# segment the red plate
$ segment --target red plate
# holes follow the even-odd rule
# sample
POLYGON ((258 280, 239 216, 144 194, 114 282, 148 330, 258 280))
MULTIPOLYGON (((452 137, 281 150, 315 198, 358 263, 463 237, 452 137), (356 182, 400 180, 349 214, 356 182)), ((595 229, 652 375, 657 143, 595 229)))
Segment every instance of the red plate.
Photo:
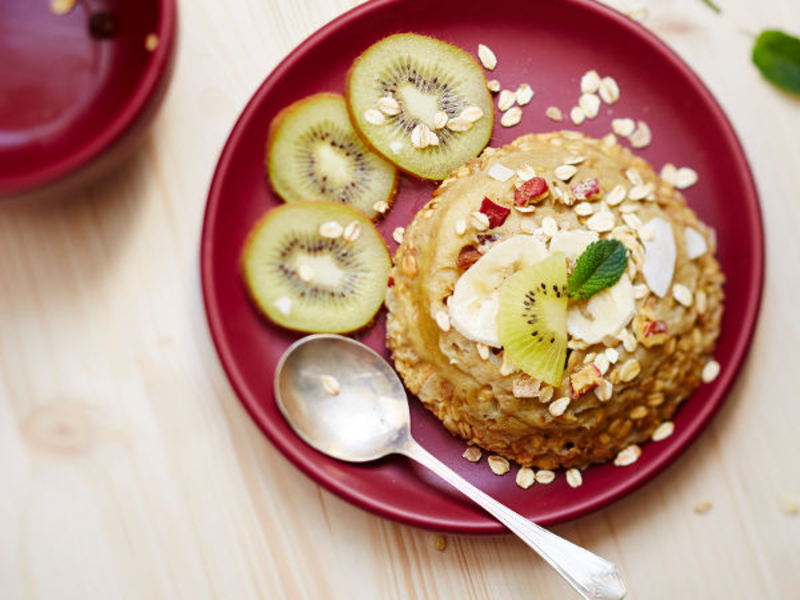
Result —
MULTIPOLYGON (((701 181, 685 193, 693 209, 719 232, 719 258, 728 277, 726 315, 716 356, 723 368, 715 383, 702 386, 678 412, 675 434, 666 441, 644 445, 642 458, 631 467, 595 466, 586 471, 582 488, 570 489, 561 475, 552 485, 520 490, 511 476, 495 477, 484 463, 472 464, 461 458, 465 443, 451 436, 414 398, 411 405, 413 433, 420 443, 467 479, 522 514, 542 524, 553 524, 587 514, 636 489, 675 459, 701 431, 722 402, 745 355, 758 312, 763 275, 763 239, 757 195, 743 151, 723 112, 693 72, 653 35, 620 14, 589 0, 536 1, 506 0, 502 10, 486 10, 486 2, 403 0, 381 0, 359 7, 322 28, 298 47, 265 81, 241 115, 222 153, 209 195, 201 251, 202 282, 210 328, 223 365, 244 406, 274 445, 311 478, 346 500, 382 516, 416 526, 456 533, 486 534, 503 532, 502 527, 434 476, 403 458, 392 458, 370 465, 351 465, 328 459, 310 448, 291 431, 277 409, 273 396, 273 372, 280 355, 299 336, 268 325, 250 306, 236 266, 246 233, 265 211, 281 203, 269 188, 262 161, 269 122, 279 110, 302 96, 325 90, 343 92, 346 71, 357 54, 382 37, 403 30, 440 37, 474 53, 481 42, 494 49, 500 61, 494 75, 509 89, 528 81, 537 93, 518 126, 508 130, 497 125, 491 145, 505 144, 523 133, 555 129, 543 113, 551 104, 567 112, 577 101, 580 76, 590 68, 615 77, 622 91, 621 100, 579 129, 597 137, 609 132, 611 115, 647 120, 655 140, 641 155, 658 167, 668 161, 697 169, 701 181)), ((394 250, 390 235, 394 227, 406 225, 430 196, 435 184, 403 178, 397 203, 379 227, 394 250)), ((383 318, 362 339, 386 357, 383 318)))
POLYGON ((103 173, 126 157, 143 135, 165 93, 170 78, 177 22, 175 0, 142 0, 135 2, 112 0, 79 1, 68 14, 57 15, 50 8, 50 0, 1 0, 0 5, 0 198, 13 196, 52 195, 53 190, 63 193, 103 173), (152 34, 159 44, 148 49, 145 40, 152 34), (111 33, 104 38, 101 30, 111 33))

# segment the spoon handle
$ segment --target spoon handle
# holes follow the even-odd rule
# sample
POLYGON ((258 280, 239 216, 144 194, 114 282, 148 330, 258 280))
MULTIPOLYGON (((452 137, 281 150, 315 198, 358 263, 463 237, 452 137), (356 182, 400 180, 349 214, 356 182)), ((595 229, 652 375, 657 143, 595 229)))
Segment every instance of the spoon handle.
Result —
POLYGON ((397 451, 425 466, 463 493, 495 517, 544 559, 576 590, 587 600, 618 600, 623 598, 627 591, 616 565, 542 528, 494 499, 468 482, 428 452, 414 440, 409 437, 408 443, 397 451))

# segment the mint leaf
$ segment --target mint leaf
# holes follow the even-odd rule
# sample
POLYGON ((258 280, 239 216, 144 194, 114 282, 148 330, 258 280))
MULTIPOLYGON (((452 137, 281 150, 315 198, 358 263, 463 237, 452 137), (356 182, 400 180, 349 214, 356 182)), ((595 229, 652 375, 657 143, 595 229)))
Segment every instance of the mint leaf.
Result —
POLYGON ((765 78, 775 85, 791 93, 800 95, 800 39, 776 30, 768 30, 762 32, 757 38, 752 55, 752 60, 765 78))
POLYGON ((625 271, 627 264, 627 250, 622 243, 617 240, 599 240, 590 244, 578 259, 574 270, 568 281, 567 289, 569 296, 575 299, 586 299, 598 292, 615 284, 625 271))

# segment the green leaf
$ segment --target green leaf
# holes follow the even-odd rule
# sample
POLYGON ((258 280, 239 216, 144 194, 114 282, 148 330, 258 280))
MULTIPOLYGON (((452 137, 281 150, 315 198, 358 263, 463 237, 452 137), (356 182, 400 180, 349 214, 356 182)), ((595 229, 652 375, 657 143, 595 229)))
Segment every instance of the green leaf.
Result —
POLYGON ((763 75, 767 79, 775 85, 789 92, 800 95, 800 39, 776 30, 768 30, 762 32, 757 39, 752 54, 752 59, 763 75))
POLYGON ((610 240, 598 240, 588 246, 578 259, 574 270, 568 281, 568 294, 575 299, 586 299, 598 292, 615 284, 625 271, 627 264, 627 250, 621 242, 612 239, 610 240))

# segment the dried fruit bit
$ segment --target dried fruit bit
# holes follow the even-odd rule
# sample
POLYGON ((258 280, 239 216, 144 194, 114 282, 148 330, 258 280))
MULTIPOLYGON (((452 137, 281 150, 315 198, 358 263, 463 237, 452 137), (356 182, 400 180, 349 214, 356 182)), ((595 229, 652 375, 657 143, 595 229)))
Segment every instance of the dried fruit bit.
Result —
POLYGON ((535 480, 535 473, 531 468, 527 467, 521 467, 517 473, 516 478, 516 485, 523 489, 528 489, 534 484, 535 480))
POLYGON ((576 200, 590 200, 599 197, 600 193, 601 193, 598 179, 592 178, 573 185, 571 187, 572 192, 576 200))
POLYGON ((436 551, 440 552, 444 552, 447 546, 447 542, 445 536, 438 534, 431 534, 431 544, 436 551))
POLYGON ((488 463, 493 473, 497 475, 501 476, 509 472, 510 468, 508 460, 503 457, 495 455, 493 455, 488 458, 488 463))
POLYGON ((468 245, 461 248, 455 265, 460 269, 467 270, 481 258, 482 254, 478 251, 476 247, 472 245, 468 245))
POLYGON ((652 336, 652 335, 663 334, 667 333, 668 329, 667 324, 663 321, 657 320, 659 321, 648 321, 644 328, 643 333, 645 338, 652 336))
POLYGON ((621 451, 618 454, 614 460, 614 465, 620 467, 628 466, 636 462, 640 457, 642 452, 640 447, 635 444, 631 444, 621 451))
POLYGON ((589 364, 570 375, 570 383, 573 399, 577 399, 582 395, 598 386, 602 381, 602 375, 599 369, 593 364, 589 364))
POLYGON ((484 198, 479 211, 488 217, 489 221, 489 227, 492 228, 499 227, 505 222, 511 211, 510 209, 498 205, 488 198, 484 198))
POLYGON ((540 177, 535 177, 525 182, 515 192, 514 202, 518 206, 525 206, 538 203, 544 199, 549 195, 549 187, 545 179, 540 177))
POLYGON ((475 463, 479 461, 482 455, 481 450, 475 446, 471 446, 466 449, 462 455, 462 457, 471 462, 475 463))

